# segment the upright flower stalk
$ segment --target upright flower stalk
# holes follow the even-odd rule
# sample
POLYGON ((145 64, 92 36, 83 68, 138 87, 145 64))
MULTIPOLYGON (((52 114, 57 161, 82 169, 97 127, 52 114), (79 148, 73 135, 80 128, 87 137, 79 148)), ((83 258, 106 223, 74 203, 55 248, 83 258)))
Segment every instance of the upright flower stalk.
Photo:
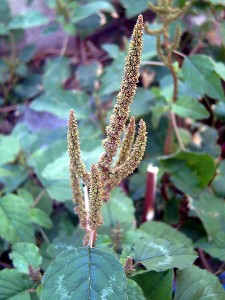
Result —
POLYGON ((115 156, 117 152, 118 147, 120 143, 121 134, 129 117, 130 105, 133 100, 136 90, 136 85, 138 81, 139 73, 139 69, 141 57, 143 41, 142 37, 143 33, 143 18, 141 14, 139 16, 132 35, 130 47, 125 61, 124 74, 122 82, 119 93, 117 97, 117 101, 114 107, 113 113, 110 119, 109 126, 107 126, 106 131, 107 137, 103 142, 103 146, 105 151, 100 160, 99 165, 103 171, 104 177, 108 177, 110 171, 110 167, 115 156))
POLYGON ((135 118, 131 117, 123 140, 121 140, 121 135, 125 128, 126 123, 128 119, 130 110, 129 106, 133 100, 136 90, 136 85, 138 81, 141 56, 142 51, 143 19, 142 15, 139 16, 132 35, 130 46, 125 62, 124 74, 121 86, 109 125, 106 129, 106 137, 103 141, 103 146, 105 151, 100 158, 98 163, 92 165, 90 173, 87 172, 81 158, 78 128, 74 112, 71 110, 68 125, 68 148, 70 160, 70 174, 73 199, 77 206, 76 211, 80 219, 80 223, 86 230, 89 241, 89 246, 93 247, 96 236, 96 230, 103 222, 101 212, 101 207, 103 202, 109 200, 110 192, 116 186, 136 169, 140 163, 144 154, 147 139, 146 134, 146 125, 144 121, 140 119, 138 133, 135 141, 135 118), (80 186, 80 180, 85 186, 85 199, 89 206, 87 210, 85 206, 84 196, 80 186), (113 161, 119 148, 119 158, 115 162, 113 161))
MULTIPOLYGON (((156 36, 156 47, 157 53, 159 58, 163 63, 169 70, 172 76, 173 80, 173 102, 175 103, 177 99, 178 87, 178 78, 176 73, 172 61, 172 55, 175 50, 179 47, 181 38, 181 31, 179 26, 176 27, 176 29, 173 41, 170 39, 169 32, 169 28, 170 24, 176 20, 188 10, 194 0, 186 1, 182 8, 173 7, 174 0, 157 0, 157 5, 149 4, 150 10, 154 12, 157 16, 161 24, 161 28, 157 29, 150 29, 146 23, 145 30, 147 34, 156 36)), ((185 147, 181 138, 178 127, 175 114, 171 109, 170 114, 170 121, 167 135, 164 148, 164 153, 168 155, 171 151, 172 145, 172 129, 174 129, 174 132, 181 150, 185 150, 185 147)))

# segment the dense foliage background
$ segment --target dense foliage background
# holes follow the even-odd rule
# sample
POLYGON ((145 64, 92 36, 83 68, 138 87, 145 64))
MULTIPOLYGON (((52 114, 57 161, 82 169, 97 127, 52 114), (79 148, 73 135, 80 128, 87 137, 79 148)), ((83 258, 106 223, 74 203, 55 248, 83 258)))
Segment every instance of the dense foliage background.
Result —
MULTIPOLYGON (((1 189, 0 212, 0 299, 40 299, 42 277, 51 262, 62 251, 82 246, 84 233, 79 229, 78 220, 74 213, 69 178, 69 164, 66 135, 69 111, 74 108, 79 124, 82 156, 88 169, 99 157, 103 150, 101 145, 123 73, 123 67, 130 36, 138 14, 142 13, 149 27, 156 28, 160 27, 146 0, 94 1, 53 0, 27 1, 19 12, 13 13, 14 1, 0 0, 0 185, 1 189)), ((224 284, 225 236, 225 101, 224 93, 225 69, 225 35, 224 0, 194 1, 188 12, 170 25, 170 38, 174 37, 177 23, 182 29, 181 42, 178 50, 173 52, 173 65, 178 81, 178 95, 176 102, 172 101, 174 83, 170 72, 157 57, 156 37, 145 33, 140 80, 134 101, 131 106, 131 114, 138 120, 143 117, 148 127, 148 139, 145 157, 137 171, 113 191, 110 202, 103 205, 104 224, 99 231, 96 247, 118 255, 123 265, 128 254, 138 263, 143 257, 143 248, 147 254, 143 263, 138 265, 145 273, 134 273, 128 285, 128 299, 170 299, 175 292, 175 299, 205 299, 206 295, 214 299, 225 299, 223 288, 224 284), (147 165, 151 164, 158 167, 156 196, 146 193, 147 165), (181 149, 173 130, 169 124, 169 116, 172 111, 176 116, 179 134, 185 149, 181 149), (148 222, 141 224, 147 213, 144 207, 154 206, 154 219, 161 222, 148 222), (145 240, 154 241, 158 248, 156 252, 149 244, 144 248, 139 239, 142 234, 145 240), (176 274, 175 281, 173 267, 180 269, 176 274), (199 268, 191 265, 194 261, 199 268)), ((183 7, 185 0, 176 0, 174 6, 183 7)))

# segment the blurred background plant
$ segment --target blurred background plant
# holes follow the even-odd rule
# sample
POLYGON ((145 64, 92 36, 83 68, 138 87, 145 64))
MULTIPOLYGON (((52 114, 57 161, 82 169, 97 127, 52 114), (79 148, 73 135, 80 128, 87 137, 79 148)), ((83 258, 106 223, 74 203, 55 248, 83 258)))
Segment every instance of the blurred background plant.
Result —
MULTIPOLYGON (((6 277, 10 287, 4 294, 0 292, 0 299, 39 299, 41 277, 50 263, 61 251, 82 245, 83 233, 77 226, 78 220, 74 214, 69 179, 69 163, 66 138, 67 124, 70 109, 74 109, 78 120, 82 157, 89 171, 92 162, 97 161, 103 150, 100 146, 123 74, 123 66, 130 35, 138 14, 142 13, 147 22, 139 83, 135 99, 131 106, 131 114, 138 120, 142 118, 147 122, 148 140, 145 157, 138 170, 113 192, 111 203, 103 205, 104 224, 98 233, 97 247, 118 254, 122 262, 140 234, 150 234, 152 239, 161 238, 157 243, 166 243, 165 236, 171 233, 171 242, 176 250, 176 242, 189 243, 189 247, 198 249, 199 258, 195 261, 197 265, 220 277, 220 281, 224 284, 225 212, 225 99, 224 95, 225 67, 225 25, 223 0, 208 0, 194 1, 187 7, 188 1, 180 0, 173 1, 171 22, 167 22, 162 38, 148 33, 160 33, 161 28, 165 28, 165 18, 160 18, 165 4, 172 5, 172 1, 151 1, 150 8, 146 0, 137 1, 129 0, 107 1, 37 0, 29 1, 1 0, 0 9, 0 181, 1 188, 0 209, 0 268, 0 290, 5 286, 6 277), (150 163, 158 168, 156 195, 146 193, 146 170, 150 163), (165 223, 148 222, 135 229, 146 216, 145 207, 153 200, 154 219, 165 223), (192 240, 185 240, 171 226, 183 233, 192 240)), ((145 265, 147 272, 131 277, 138 283, 147 299, 171 299, 173 275, 172 267, 181 267, 172 263, 165 269, 145 265), (145 281, 160 282, 157 289, 145 285, 145 281)), ((182 292, 181 277, 196 274, 197 279, 203 277, 197 268, 191 267, 177 272, 177 300, 182 292)), ((203 286, 216 278, 207 273, 203 286)), ((220 286, 215 284, 220 299, 224 299, 220 286)), ((189 261, 183 252, 185 262, 190 266, 194 260, 189 261)), ((135 251, 134 256, 138 257, 138 246, 135 251)), ((194 289, 191 281, 188 285, 194 289)))

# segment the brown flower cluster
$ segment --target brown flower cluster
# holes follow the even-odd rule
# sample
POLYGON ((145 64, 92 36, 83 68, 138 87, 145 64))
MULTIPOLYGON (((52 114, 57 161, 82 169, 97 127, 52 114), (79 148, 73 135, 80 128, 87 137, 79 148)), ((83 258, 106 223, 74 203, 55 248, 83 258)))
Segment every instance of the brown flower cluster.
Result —
POLYGON ((129 107, 132 101, 136 91, 136 85, 138 81, 140 64, 142 49, 143 19, 140 15, 134 28, 130 46, 125 63, 124 74, 123 79, 117 99, 109 125, 106 130, 106 138, 103 142, 103 146, 105 151, 97 164, 93 164, 90 173, 86 171, 85 166, 81 159, 78 128, 74 113, 75 112, 71 111, 68 126, 68 147, 70 162, 71 185, 73 194, 73 200, 77 206, 76 210, 80 219, 81 226, 89 230, 96 230, 102 223, 101 208, 103 201, 108 200, 110 191, 137 168, 143 157, 146 145, 146 124, 142 119, 139 123, 139 130, 135 141, 134 142, 135 132, 135 120, 132 116, 123 140, 121 142, 121 135, 125 128, 126 123, 128 119, 130 110, 129 107), (80 186, 81 179, 88 189, 88 196, 84 201, 84 196, 80 186), (116 162, 113 161, 120 146, 119 157, 116 162), (85 200, 88 200, 89 208, 85 207, 85 200))
POLYGON ((146 24, 145 29, 147 34, 156 36, 157 48, 157 53, 160 60, 168 67, 168 61, 163 48, 166 47, 167 51, 171 53, 178 48, 180 44, 181 32, 180 28, 181 27, 177 26, 173 41, 168 41, 169 37, 169 27, 171 23, 178 19, 181 15, 185 14, 192 4, 193 0, 187 1, 182 8, 177 8, 173 7, 174 0, 157 0, 157 6, 149 3, 149 7, 157 16, 159 20, 162 25, 160 29, 150 29, 146 24), (161 40, 161 35, 164 39, 164 45, 162 45, 161 40))

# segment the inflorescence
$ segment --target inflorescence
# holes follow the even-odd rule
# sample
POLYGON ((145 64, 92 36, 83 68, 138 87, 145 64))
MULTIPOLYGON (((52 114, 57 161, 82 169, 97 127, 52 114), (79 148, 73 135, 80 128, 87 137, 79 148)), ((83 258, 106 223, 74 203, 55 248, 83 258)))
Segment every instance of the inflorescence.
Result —
POLYGON ((109 200, 110 191, 137 168, 143 157, 146 145, 146 123, 141 119, 139 123, 138 133, 135 140, 135 120, 132 116, 127 127, 123 141, 120 136, 124 132, 126 123, 129 117, 130 108, 129 107, 134 97, 138 80, 143 40, 143 18, 140 14, 133 31, 130 47, 125 62, 124 75, 115 106, 109 124, 106 129, 106 137, 103 141, 103 146, 105 151, 100 158, 98 163, 92 165, 90 173, 86 171, 85 166, 81 159, 81 157, 78 128, 74 113, 71 109, 68 125, 68 148, 70 160, 70 173, 73 201, 77 206, 76 211, 79 217, 81 227, 85 228, 87 233, 97 229, 102 223, 101 207, 103 202, 109 200), (88 210, 85 203, 86 200, 80 185, 80 179, 86 187, 88 192, 88 210), (119 148, 119 158, 115 162, 113 161, 119 148))

